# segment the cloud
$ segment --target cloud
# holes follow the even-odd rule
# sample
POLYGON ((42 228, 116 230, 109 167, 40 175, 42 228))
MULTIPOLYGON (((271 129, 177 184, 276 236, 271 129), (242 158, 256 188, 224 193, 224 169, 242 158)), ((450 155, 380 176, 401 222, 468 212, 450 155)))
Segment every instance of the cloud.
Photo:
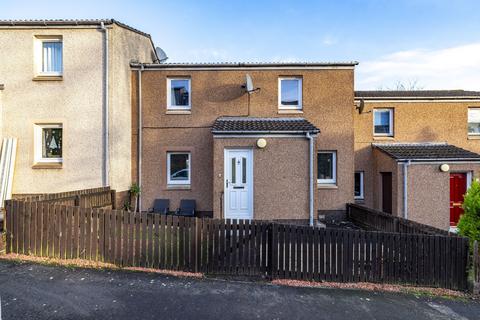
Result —
POLYGON ((419 85, 426 89, 457 89, 480 90, 480 43, 472 43, 470 44, 436 50, 418 49, 397 52, 381 57, 378 59, 361 63, 358 67, 356 75, 356 89, 376 89, 380 87, 393 87, 395 83, 400 82, 407 83, 413 81, 417 81, 419 85))

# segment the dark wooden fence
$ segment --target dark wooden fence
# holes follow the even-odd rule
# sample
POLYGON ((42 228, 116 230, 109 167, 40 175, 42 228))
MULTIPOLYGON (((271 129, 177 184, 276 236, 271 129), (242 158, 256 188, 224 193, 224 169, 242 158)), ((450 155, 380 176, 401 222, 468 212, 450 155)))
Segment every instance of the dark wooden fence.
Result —
POLYGON ((455 234, 450 233, 447 231, 399 217, 363 206, 355 204, 347 204, 347 218, 356 224, 361 226, 370 230, 415 234, 446 235, 455 236, 455 234))
POLYGON ((42 194, 18 195, 14 195, 14 199, 32 202, 41 202, 60 205, 85 207, 92 208, 103 208, 108 207, 115 210, 115 202, 116 194, 115 190, 111 190, 110 187, 98 187, 100 188, 95 188, 72 191, 58 193, 42 194))
POLYGON ((458 289, 467 289, 467 279, 468 240, 459 237, 419 234, 409 234, 331 229, 323 229, 261 221, 203 219, 89 208, 72 207, 41 202, 8 201, 6 217, 6 251, 16 253, 64 259, 78 258, 111 263, 121 266, 135 266, 218 274, 321 281, 397 283, 458 289))
POLYGON ((422 234, 406 234, 338 229, 322 229, 298 226, 282 225, 273 225, 274 249, 278 246, 278 250, 273 250, 272 277, 295 279, 342 282, 363 282, 398 283, 459 289, 464 289, 467 285, 468 240, 464 238, 426 235, 422 234))

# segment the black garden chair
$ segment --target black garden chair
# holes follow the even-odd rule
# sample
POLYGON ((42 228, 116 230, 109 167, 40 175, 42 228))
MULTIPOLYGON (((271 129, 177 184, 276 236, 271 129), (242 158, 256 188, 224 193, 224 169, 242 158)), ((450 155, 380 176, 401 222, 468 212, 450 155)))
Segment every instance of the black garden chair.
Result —
POLYGON ((155 198, 153 207, 150 212, 154 213, 167 215, 169 212, 170 200, 168 199, 156 199, 155 198))
POLYGON ((176 215, 194 217, 195 215, 196 206, 196 202, 195 200, 187 199, 182 199, 180 203, 180 207, 177 209, 175 213, 176 215))

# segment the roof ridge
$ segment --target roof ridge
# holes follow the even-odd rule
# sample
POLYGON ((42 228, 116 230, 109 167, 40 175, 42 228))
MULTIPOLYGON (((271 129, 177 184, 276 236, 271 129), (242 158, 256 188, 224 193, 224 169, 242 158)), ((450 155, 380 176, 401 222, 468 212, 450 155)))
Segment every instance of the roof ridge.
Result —
POLYGON ((0 19, 0 26, 44 26, 67 25, 77 26, 80 25, 100 25, 101 23, 108 24, 116 24, 119 26, 144 36, 151 38, 150 34, 144 32, 140 30, 130 26, 113 18, 103 18, 101 19, 0 19))
POLYGON ((244 120, 253 121, 309 121, 302 117, 257 117, 243 116, 245 117, 239 116, 222 116, 217 118, 217 120, 228 121, 240 121, 244 120))
POLYGON ((433 146, 446 145, 450 145, 446 142, 395 142, 387 143, 389 142, 381 143, 375 143, 375 142, 371 144, 374 146, 433 146))

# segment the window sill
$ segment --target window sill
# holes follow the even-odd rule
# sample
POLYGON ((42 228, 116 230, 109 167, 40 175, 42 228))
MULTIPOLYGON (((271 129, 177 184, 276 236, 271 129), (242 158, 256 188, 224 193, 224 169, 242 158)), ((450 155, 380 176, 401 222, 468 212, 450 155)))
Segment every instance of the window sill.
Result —
POLYGON ((191 186, 190 184, 188 185, 167 185, 167 186, 166 190, 170 191, 171 190, 191 190, 191 186))
POLYGON ((191 114, 191 110, 167 110, 166 113, 168 115, 189 115, 191 114))
POLYGON ((40 163, 36 163, 31 167, 34 169, 62 169, 63 167, 63 163, 48 163, 38 162, 40 163))
POLYGON ((37 75, 31 80, 36 81, 61 81, 63 80, 63 76, 61 75, 51 76, 53 75, 37 75))
POLYGON ((358 199, 354 199, 354 203, 359 204, 365 204, 365 199, 356 198, 358 199))
POLYGON ((395 140, 395 137, 393 136, 373 136, 373 139, 376 140, 384 140, 391 141, 395 140))
POLYGON ((470 140, 480 140, 480 135, 468 135, 467 139, 470 140))
POLYGON ((278 112, 278 114, 302 114, 304 113, 303 110, 295 109, 279 109, 278 112))
POLYGON ((335 184, 321 183, 317 183, 318 190, 319 189, 338 189, 338 186, 335 184))

